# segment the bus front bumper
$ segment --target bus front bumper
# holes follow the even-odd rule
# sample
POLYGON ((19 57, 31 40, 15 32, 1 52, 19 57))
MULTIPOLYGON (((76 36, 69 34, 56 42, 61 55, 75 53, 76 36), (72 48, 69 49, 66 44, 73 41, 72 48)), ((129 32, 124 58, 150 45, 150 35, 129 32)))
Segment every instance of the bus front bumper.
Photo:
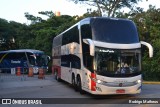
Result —
POLYGON ((99 95, 108 95, 123 94, 137 94, 141 93, 141 90, 142 84, 138 84, 133 86, 125 87, 111 87, 99 84, 97 84, 95 88, 97 90, 94 91, 90 90, 91 95, 92 94, 99 95))

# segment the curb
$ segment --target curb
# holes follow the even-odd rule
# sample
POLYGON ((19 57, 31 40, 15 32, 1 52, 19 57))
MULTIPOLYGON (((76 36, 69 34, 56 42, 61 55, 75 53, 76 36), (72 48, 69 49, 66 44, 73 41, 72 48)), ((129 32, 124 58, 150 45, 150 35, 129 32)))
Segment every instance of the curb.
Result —
POLYGON ((141 83, 146 84, 160 84, 160 82, 156 81, 158 82, 154 81, 144 81, 141 83))

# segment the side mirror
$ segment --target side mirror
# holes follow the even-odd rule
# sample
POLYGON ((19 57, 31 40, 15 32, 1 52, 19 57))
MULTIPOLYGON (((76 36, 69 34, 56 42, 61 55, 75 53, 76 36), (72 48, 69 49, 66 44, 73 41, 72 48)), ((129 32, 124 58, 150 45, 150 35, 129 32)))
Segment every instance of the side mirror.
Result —
POLYGON ((49 56, 47 56, 47 60, 50 61, 51 59, 51 57, 49 56))
POLYGON ((93 56, 94 56, 95 52, 94 45, 93 41, 90 39, 83 39, 83 42, 89 45, 90 49, 90 55, 93 56))
POLYGON ((46 64, 47 66, 49 62, 50 62, 51 58, 50 56, 46 55, 45 56, 46 64))
POLYGON ((150 58, 153 57, 153 49, 152 45, 146 42, 142 41, 140 41, 141 44, 146 46, 147 48, 148 46, 149 52, 149 56, 150 58))

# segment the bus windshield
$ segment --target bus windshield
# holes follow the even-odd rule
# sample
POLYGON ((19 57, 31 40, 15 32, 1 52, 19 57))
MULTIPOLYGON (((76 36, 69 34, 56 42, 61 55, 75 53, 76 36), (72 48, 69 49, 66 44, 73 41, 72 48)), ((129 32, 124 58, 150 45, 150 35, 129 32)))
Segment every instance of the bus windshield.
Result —
MULTIPOLYGON (((30 55, 28 55, 29 64, 32 66, 37 66, 41 67, 42 66, 46 66, 48 62, 47 57, 46 55, 40 53, 32 54, 30 52, 30 55)), ((29 54, 29 53, 28 52, 28 54, 29 54)))
POLYGON ((107 20, 104 18, 105 19, 101 18, 96 18, 91 20, 91 26, 92 30, 93 40, 98 41, 112 43, 119 43, 124 44, 135 43, 139 43, 139 39, 137 29, 135 26, 135 25, 132 21, 126 20, 118 20, 114 19, 116 20, 110 19, 107 20))
POLYGON ((38 66, 46 66, 48 62, 47 57, 46 55, 42 54, 37 56, 36 57, 36 61, 38 66))
POLYGON ((141 61, 140 63, 141 58, 140 49, 125 50, 111 49, 96 47, 95 50, 94 67, 94 71, 99 75, 113 77, 126 77, 139 75, 141 70, 141 61))

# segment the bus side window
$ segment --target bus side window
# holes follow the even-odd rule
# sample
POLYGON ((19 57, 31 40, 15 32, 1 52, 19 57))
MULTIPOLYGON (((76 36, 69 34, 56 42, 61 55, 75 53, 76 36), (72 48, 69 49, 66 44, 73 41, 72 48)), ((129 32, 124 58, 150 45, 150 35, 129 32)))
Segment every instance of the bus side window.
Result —
POLYGON ((71 68, 80 69, 81 68, 80 59, 80 58, 74 55, 64 55, 62 56, 61 57, 61 66, 68 67, 70 67, 70 62, 71 64, 71 68))
POLYGON ((62 41, 62 45, 65 45, 70 43, 75 42, 79 44, 79 33, 78 26, 76 26, 66 32, 64 33, 62 39, 63 37, 62 41))
POLYGON ((90 56, 90 50, 89 45, 84 43, 82 40, 84 39, 92 39, 92 35, 91 26, 89 24, 85 24, 81 26, 81 33, 82 39, 81 38, 82 44, 82 48, 83 58, 83 62, 84 66, 92 72, 93 70, 93 56, 90 56))
POLYGON ((82 40, 85 39, 92 39, 92 35, 91 26, 89 24, 85 24, 81 26, 81 30, 82 40))
POLYGON ((61 66, 66 67, 70 67, 70 62, 68 56, 70 55, 65 55, 61 56, 61 66))
POLYGON ((71 55, 71 58, 72 68, 79 69, 81 68, 80 59, 80 58, 74 55, 71 55))
POLYGON ((34 58, 35 57, 31 56, 29 57, 29 61, 31 65, 35 65, 34 58))

